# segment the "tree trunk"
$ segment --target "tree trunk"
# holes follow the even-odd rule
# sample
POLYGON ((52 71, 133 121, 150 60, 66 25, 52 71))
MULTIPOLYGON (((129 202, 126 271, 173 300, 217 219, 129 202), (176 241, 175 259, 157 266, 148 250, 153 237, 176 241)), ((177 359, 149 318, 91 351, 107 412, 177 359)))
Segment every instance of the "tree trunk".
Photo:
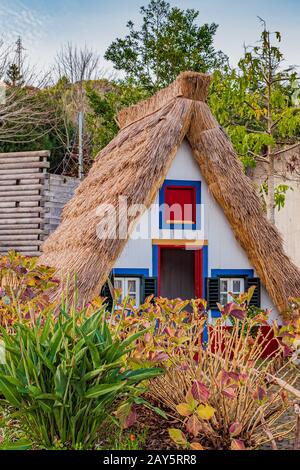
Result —
POLYGON ((275 224, 275 158, 272 154, 272 151, 270 146, 268 149, 268 157, 269 161, 268 170, 268 195, 267 212, 267 216, 270 221, 274 224, 275 224))

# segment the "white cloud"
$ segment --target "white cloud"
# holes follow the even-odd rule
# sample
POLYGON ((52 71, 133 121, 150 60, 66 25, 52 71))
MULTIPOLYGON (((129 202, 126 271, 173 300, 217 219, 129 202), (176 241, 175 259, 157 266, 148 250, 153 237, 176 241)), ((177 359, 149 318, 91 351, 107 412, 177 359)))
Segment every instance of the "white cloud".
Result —
POLYGON ((26 6, 21 0, 1 0, 0 7, 0 34, 5 41, 10 43, 15 42, 19 35, 22 37, 23 43, 25 45, 31 46, 44 37, 48 25, 50 21, 50 17, 26 6))

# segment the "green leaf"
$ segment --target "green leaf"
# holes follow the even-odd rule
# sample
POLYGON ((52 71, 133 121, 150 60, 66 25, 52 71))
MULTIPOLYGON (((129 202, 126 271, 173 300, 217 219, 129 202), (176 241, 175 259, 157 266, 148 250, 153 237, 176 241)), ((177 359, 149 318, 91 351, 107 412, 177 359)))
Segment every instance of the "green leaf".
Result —
POLYGON ((183 446, 187 444, 187 440, 183 432, 179 429, 173 428, 168 429, 168 430, 170 438, 178 445, 183 446))
POLYGON ((21 402, 21 398, 19 394, 17 392, 14 385, 10 384, 7 380, 2 377, 4 376, 0 376, 0 390, 6 399, 11 405, 16 406, 20 406, 21 402))
POLYGON ((110 393, 115 392, 123 388, 127 384, 124 382, 120 383, 114 384, 103 384, 95 386, 91 388, 86 392, 85 397, 86 398, 94 399, 95 398, 106 395, 110 393))
POLYGON ((68 381, 68 376, 66 370, 66 366, 64 362, 62 362, 57 368, 55 373, 54 378, 55 391, 58 397, 62 398, 64 396, 66 388, 68 381))
POLYGON ((120 379, 125 379, 131 384, 138 383, 144 380, 148 380, 152 378, 156 377, 164 373, 164 369, 158 368, 152 368, 150 369, 140 369, 132 371, 129 371, 124 373, 119 376, 120 379))
POLYGON ((18 450, 22 451, 23 450, 27 450, 31 449, 32 445, 32 444, 30 441, 26 440, 21 440, 11 443, 0 444, 0 450, 4 450, 7 451, 11 450, 14 451, 18 450))

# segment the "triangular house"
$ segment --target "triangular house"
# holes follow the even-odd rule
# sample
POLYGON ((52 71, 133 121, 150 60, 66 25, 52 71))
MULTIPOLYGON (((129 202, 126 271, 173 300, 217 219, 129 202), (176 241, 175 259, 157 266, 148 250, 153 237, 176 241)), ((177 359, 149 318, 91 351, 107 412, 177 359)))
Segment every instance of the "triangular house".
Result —
POLYGON ((260 201, 250 180, 245 174, 228 137, 211 113, 206 102, 210 81, 210 76, 186 71, 180 75, 174 83, 151 98, 119 113, 120 132, 98 156, 88 175, 78 188, 74 197, 65 207, 61 224, 45 243, 41 262, 54 266, 63 281, 68 273, 77 275, 80 296, 87 301, 100 292, 109 274, 113 272, 116 285, 140 302, 146 294, 153 292, 162 296, 177 297, 202 296, 208 298, 210 309, 214 313, 217 301, 227 302, 230 291, 239 292, 254 284, 257 288, 253 302, 264 307, 273 307, 275 313, 287 314, 289 297, 300 297, 300 272, 284 252, 282 239, 276 229, 265 217, 260 201), (126 220, 131 231, 137 226, 139 234, 149 224, 142 237, 128 235, 123 229, 126 220), (172 204, 179 208, 188 205, 188 214, 179 215, 166 209, 172 204), (104 225, 111 232, 105 237, 100 233, 104 225), (158 210, 152 207, 155 202, 160 206, 158 210), (116 219, 116 228, 111 222, 116 219))

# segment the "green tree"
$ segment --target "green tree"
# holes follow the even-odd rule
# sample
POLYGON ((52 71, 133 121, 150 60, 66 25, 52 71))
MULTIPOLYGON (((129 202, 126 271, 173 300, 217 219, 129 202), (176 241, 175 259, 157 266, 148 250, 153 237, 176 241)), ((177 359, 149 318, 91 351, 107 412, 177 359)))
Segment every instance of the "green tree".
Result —
POLYGON ((197 19, 200 13, 193 9, 182 10, 176 7, 171 8, 170 4, 163 0, 151 0, 148 6, 144 6, 139 10, 143 16, 141 29, 136 29, 132 20, 127 23, 128 33, 123 39, 118 38, 110 45, 105 54, 106 59, 113 62, 115 69, 126 73, 126 78, 152 92, 170 84, 180 72, 188 70, 200 72, 207 72, 224 65, 227 61, 227 57, 220 51, 216 51, 213 44, 215 34, 218 27, 215 23, 198 26, 197 19))
POLYGON ((20 87, 24 85, 24 79, 22 74, 18 66, 14 63, 10 64, 7 71, 5 83, 9 86, 16 87, 20 87))
POLYGON ((112 140, 118 132, 119 128, 117 120, 117 112, 124 107, 134 104, 143 99, 147 98, 149 94, 145 89, 135 86, 129 82, 122 82, 116 83, 112 82, 110 85, 110 90, 105 93, 97 91, 91 84, 86 84, 86 94, 90 111, 86 115, 86 122, 87 130, 91 137, 94 156, 112 140))
POLYGON ((277 160, 284 159, 288 152, 298 147, 300 138, 300 110, 293 98, 296 73, 293 67, 283 68, 284 57, 279 47, 281 36, 279 32, 272 33, 267 30, 265 22, 262 22, 263 28, 260 39, 256 46, 245 49, 244 57, 240 60, 237 69, 227 68, 226 73, 216 72, 211 91, 210 104, 213 111, 219 121, 227 130, 232 140, 236 150, 246 167, 254 167, 257 162, 262 162, 266 168, 266 179, 261 191, 266 203, 268 218, 274 222, 276 204, 279 209, 284 203, 284 197, 287 189, 281 185, 276 188, 275 179, 277 160))

